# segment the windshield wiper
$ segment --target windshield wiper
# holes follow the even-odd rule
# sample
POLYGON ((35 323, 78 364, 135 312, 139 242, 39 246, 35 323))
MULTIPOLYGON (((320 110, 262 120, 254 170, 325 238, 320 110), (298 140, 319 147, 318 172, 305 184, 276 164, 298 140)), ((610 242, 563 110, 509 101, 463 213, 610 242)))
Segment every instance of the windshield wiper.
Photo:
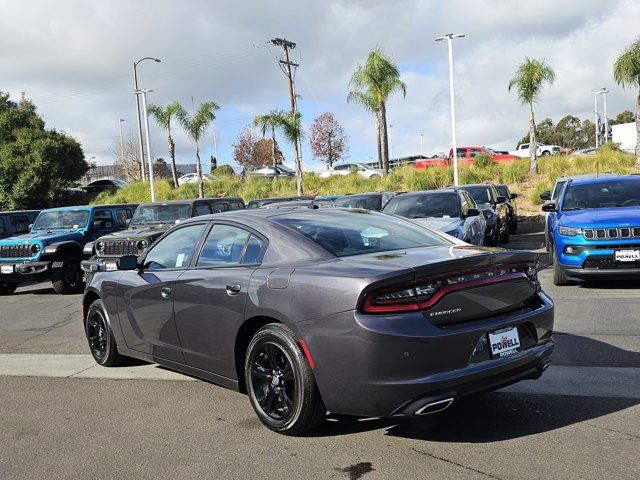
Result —
POLYGON ((561 210, 566 211, 583 210, 585 209, 581 207, 570 207, 568 208, 564 208, 561 210))

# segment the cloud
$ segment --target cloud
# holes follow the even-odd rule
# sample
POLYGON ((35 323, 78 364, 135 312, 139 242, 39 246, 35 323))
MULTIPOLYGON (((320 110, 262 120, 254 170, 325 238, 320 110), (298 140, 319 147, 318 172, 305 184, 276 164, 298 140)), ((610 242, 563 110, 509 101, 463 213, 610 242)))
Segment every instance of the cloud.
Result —
MULTIPOLYGON (((212 99, 222 105, 215 128, 219 162, 231 162, 231 147, 239 130, 256 114, 275 108, 289 108, 286 79, 278 67, 279 49, 266 45, 269 39, 278 36, 296 41, 299 47, 291 55, 301 66, 296 76, 297 90, 302 96, 299 105, 307 125, 320 113, 332 110, 351 136, 351 159, 360 161, 375 155, 374 119, 359 107, 346 103, 349 76, 371 48, 379 45, 397 60, 408 88, 407 98, 395 97, 389 104, 389 123, 393 125, 394 155, 418 154, 422 132, 426 153, 448 150, 450 144, 449 89, 446 44, 433 42, 436 36, 450 31, 467 33, 467 37, 454 43, 458 143, 511 147, 527 131, 527 111, 507 89, 508 80, 525 56, 544 58, 556 69, 557 81, 545 90, 535 109, 538 121, 548 116, 556 120, 567 114, 592 118, 593 92, 604 85, 612 89, 607 99, 610 115, 634 106, 635 92, 618 89, 612 79, 612 66, 616 56, 632 39, 640 13, 640 3, 628 0, 618 2, 537 0, 514 3, 506 0, 465 1, 403 0, 394 2, 358 0, 265 3, 258 1, 233 2, 146 0, 133 2, 120 0, 106 2, 75 0, 55 3, 41 1, 5 2, 0 20, 0 68, 4 75, 0 88, 18 97, 22 91, 36 102, 48 125, 72 134, 82 142, 86 155, 102 163, 111 163, 118 134, 118 118, 125 118, 125 133, 135 135, 135 116, 131 65, 134 60, 147 56, 159 56, 163 63, 145 62, 139 66, 140 86, 154 89, 149 101, 164 104, 177 99, 187 107, 212 99)), ((178 161, 191 163, 194 150, 184 134, 176 130, 178 161)), ((166 156, 166 135, 151 123, 152 152, 166 156)), ((214 153, 213 135, 205 137, 203 159, 214 153)), ((303 157, 306 165, 318 169, 305 142, 303 157)), ((288 162, 292 159, 291 150, 283 146, 288 162)))

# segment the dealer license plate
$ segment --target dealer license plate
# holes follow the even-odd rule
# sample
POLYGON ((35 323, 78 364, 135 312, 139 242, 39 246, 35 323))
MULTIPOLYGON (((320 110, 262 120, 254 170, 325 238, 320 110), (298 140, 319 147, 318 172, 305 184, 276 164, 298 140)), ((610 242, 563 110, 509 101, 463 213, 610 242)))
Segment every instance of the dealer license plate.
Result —
POLYGON ((492 357, 503 357, 511 355, 517 352, 521 346, 517 326, 502 330, 488 333, 488 338, 492 357))
POLYGON ((4 265, 0 266, 0 273, 3 274, 13 274, 14 272, 14 266, 12 265, 4 265))
POLYGON ((640 250, 616 250, 615 253, 615 261, 620 262, 631 262, 640 261, 640 250))

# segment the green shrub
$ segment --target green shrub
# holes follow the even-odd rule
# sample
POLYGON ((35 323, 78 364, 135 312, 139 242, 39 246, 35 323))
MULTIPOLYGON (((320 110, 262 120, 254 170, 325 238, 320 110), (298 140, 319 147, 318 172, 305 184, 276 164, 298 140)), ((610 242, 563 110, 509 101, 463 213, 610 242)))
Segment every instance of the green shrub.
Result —
POLYGON ((540 194, 547 190, 551 190, 553 188, 555 181, 551 181, 547 179, 543 179, 535 183, 529 195, 529 199, 533 204, 538 205, 542 204, 543 200, 540 198, 540 194))
POLYGON ((484 169, 488 169, 488 168, 493 166, 495 162, 494 161, 492 156, 488 154, 484 153, 480 153, 473 158, 473 167, 484 169))
POLYGON ((520 183, 524 180, 529 172, 529 160, 514 160, 516 161, 506 162, 502 164, 499 173, 499 179, 501 183, 510 184, 520 183))
POLYGON ((235 173, 233 169, 230 165, 224 165, 219 166, 211 173, 215 176, 227 176, 234 175, 235 173))

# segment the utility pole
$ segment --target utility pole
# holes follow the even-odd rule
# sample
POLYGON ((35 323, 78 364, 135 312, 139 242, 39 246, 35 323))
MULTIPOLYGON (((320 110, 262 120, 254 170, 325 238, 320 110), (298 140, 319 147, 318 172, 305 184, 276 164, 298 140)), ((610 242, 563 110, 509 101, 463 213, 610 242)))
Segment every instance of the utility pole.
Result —
MULTIPOLYGON (((280 38, 274 38, 269 42, 274 45, 282 47, 284 52, 284 59, 279 60, 279 64, 282 65, 284 72, 288 79, 291 112, 292 120, 295 121, 297 108, 296 107, 296 101, 293 75, 291 67, 297 68, 299 65, 290 61, 289 50, 296 47, 296 43, 280 38)), ((300 146, 297 140, 294 145, 297 186, 298 195, 303 195, 302 174, 302 169, 300 155, 300 146)))
POLYGON ((390 124, 389 146, 390 150, 390 157, 389 161, 391 162, 393 159, 393 129, 394 125, 392 124, 390 124))
POLYGON ((424 134, 422 133, 420 133, 420 154, 423 155, 424 155, 423 146, 423 138, 424 134))
POLYGON ((124 150, 123 135, 123 131, 122 126, 124 122, 124 119, 119 119, 119 126, 120 146, 120 157, 121 163, 124 159, 124 150))
POLYGON ((601 92, 602 90, 603 98, 603 108, 604 114, 605 128, 605 132, 604 143, 607 143, 608 141, 609 128, 609 124, 607 116, 607 107, 606 94, 610 91, 605 88, 607 87, 602 87, 601 92))
MULTIPOLYGON (((136 102, 136 109, 138 128, 139 151, 141 166, 141 170, 142 182, 146 181, 145 166, 143 143, 142 134, 142 120, 140 114, 140 101, 139 94, 135 94, 136 102)), ((146 60, 152 60, 157 63, 161 62, 161 60, 157 58, 153 57, 144 57, 133 63, 134 91, 138 91, 139 90, 137 74, 137 68, 138 64, 146 60)))

